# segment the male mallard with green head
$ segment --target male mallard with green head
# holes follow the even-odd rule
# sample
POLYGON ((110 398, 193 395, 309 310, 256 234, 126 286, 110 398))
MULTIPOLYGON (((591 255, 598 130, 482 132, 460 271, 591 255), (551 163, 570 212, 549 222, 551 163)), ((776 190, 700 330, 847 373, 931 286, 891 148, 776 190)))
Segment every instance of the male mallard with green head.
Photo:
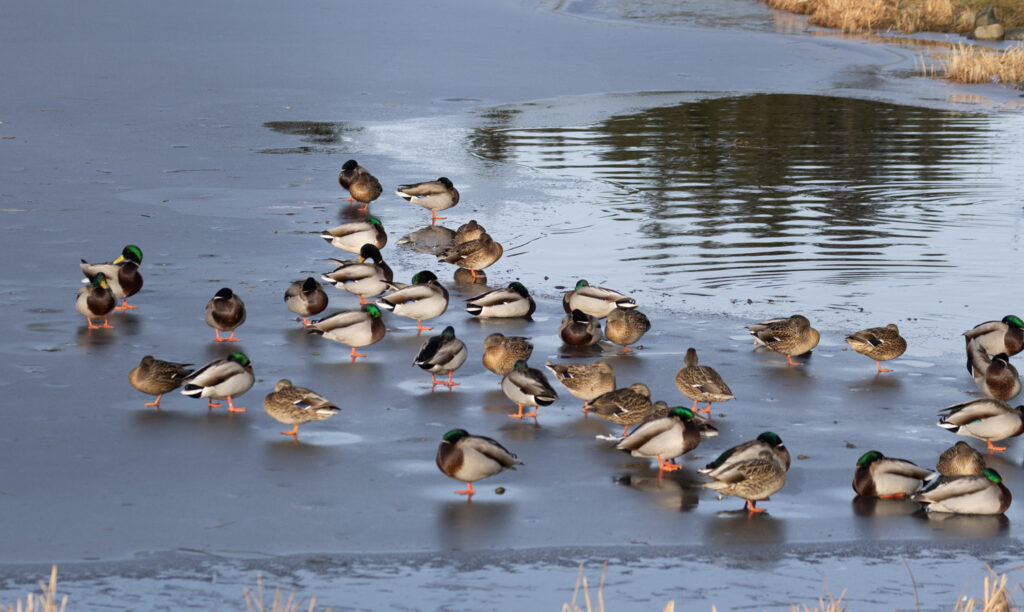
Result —
POLYGON ((877 450, 871 450, 861 455, 857 461, 852 486, 857 494, 866 497, 893 498, 903 498, 912 495, 921 489, 925 481, 934 475, 932 471, 922 468, 907 460, 887 457, 877 450))
POLYGON ((512 370, 503 378, 501 385, 502 390, 509 399, 517 404, 518 412, 514 414, 508 414, 510 418, 537 417, 537 407, 551 405, 558 397, 557 393, 551 386, 543 372, 528 366, 526 360, 520 360, 515 363, 512 370), (533 412, 524 414, 523 409, 524 405, 536 407, 533 412))
POLYGON ((635 300, 617 291, 599 286, 592 286, 585 280, 579 280, 574 289, 565 293, 563 297, 563 308, 567 314, 577 309, 600 319, 606 317, 615 309, 626 310, 637 308, 635 300))
POLYGON ((576 309, 562 319, 558 331, 559 336, 565 344, 573 346, 588 346, 596 344, 601 340, 603 336, 599 319, 580 310, 576 309))
POLYGON ((372 215, 363 220, 346 223, 324 231, 320 236, 334 247, 359 255, 362 245, 367 244, 372 244, 380 250, 387 244, 387 235, 380 220, 372 215))
POLYGON ((740 497, 747 501, 746 507, 751 514, 765 511, 756 507, 756 501, 767 499, 784 486, 790 463, 790 454, 779 436, 773 432, 765 431, 754 440, 746 442, 728 449, 699 472, 713 479, 713 481, 702 485, 725 495, 740 497))
POLYGON ((979 324, 970 330, 964 333, 965 340, 968 344, 975 341, 987 355, 1005 354, 1011 357, 1024 349, 1024 321, 1016 315, 1008 315, 999 321, 989 321, 979 324))
POLYGON ((422 321, 436 318, 446 311, 449 301, 449 293, 441 284, 434 273, 425 270, 415 274, 412 278, 412 284, 395 290, 385 295, 375 303, 385 310, 391 311, 398 315, 415 320, 417 324, 418 334, 434 328, 421 325, 422 321))
POLYGON ((144 404, 144 406, 160 409, 160 401, 163 395, 181 386, 185 380, 193 371, 190 364, 172 362, 156 359, 150 355, 145 355, 138 365, 130 371, 129 382, 136 389, 144 393, 157 396, 154 402, 144 404))
POLYGON ((846 336, 845 340, 856 352, 864 355, 876 361, 877 368, 879 373, 893 371, 882 367, 880 362, 895 359, 904 353, 907 347, 907 342, 900 334, 898 327, 894 324, 889 324, 884 327, 870 328, 858 331, 846 336))
POLYGON ((528 338, 517 336, 505 336, 500 333, 493 333, 484 338, 483 345, 484 349, 482 359, 483 365, 490 371, 503 377, 511 372, 516 363, 521 360, 528 360, 532 354, 533 345, 528 338))
POLYGON ((677 407, 671 409, 666 417, 646 422, 638 427, 616 445, 617 449, 629 452, 634 457, 653 458, 658 460, 659 472, 679 470, 682 466, 670 461, 697 447, 701 440, 700 430, 694 419, 694 413, 687 408, 677 407))
POLYGON ((89 284, 79 289, 76 296, 75 306, 78 313, 87 318, 88 324, 88 329, 113 329, 108 320, 108 316, 115 308, 116 300, 106 281, 106 277, 101 271, 93 277, 89 284), (103 325, 94 325, 91 318, 104 318, 103 325))
POLYGON ((1012 407, 1004 401, 986 398, 962 403, 947 407, 939 412, 942 417, 937 425, 959 435, 986 441, 990 453, 994 451, 1005 451, 1006 447, 995 446, 991 443, 1024 434, 1024 406, 1012 407))
POLYGON ((193 372, 184 379, 185 385, 181 392, 184 395, 197 398, 209 398, 208 405, 210 409, 220 407, 221 403, 215 403, 212 399, 227 399, 229 412, 245 412, 246 408, 234 407, 233 398, 240 396, 251 388, 255 381, 253 368, 247 356, 240 352, 235 352, 225 358, 212 361, 193 372))
POLYGON ((929 511, 962 514, 992 515, 1004 513, 1012 503, 1012 495, 1008 488, 1003 484, 1001 476, 994 469, 986 468, 979 474, 941 481, 937 479, 929 486, 914 496, 912 500, 926 505, 929 511))
POLYGON ((359 296, 361 305, 368 304, 365 298, 380 295, 389 289, 389 285, 393 280, 393 272, 383 258, 379 249, 372 244, 366 243, 360 249, 358 260, 339 260, 333 258, 329 259, 337 265, 336 269, 330 273, 321 276, 321 280, 332 285, 337 288, 359 296))
POLYGON ((328 297, 321 284, 312 277, 308 277, 305 281, 296 281, 290 284, 284 295, 284 300, 287 308, 292 312, 300 316, 304 327, 311 324, 307 317, 315 315, 325 310, 328 304, 328 297))
POLYGON ((441 177, 435 180, 399 186, 395 193, 407 201, 425 208, 431 211, 433 225, 436 221, 446 219, 436 215, 436 212, 453 207, 459 202, 459 192, 454 186, 451 180, 446 177, 441 177))
POLYGON ((437 451, 436 464, 442 473, 454 479, 467 483, 467 489, 455 492, 467 496, 469 500, 475 492, 471 483, 497 474, 507 469, 516 470, 515 466, 523 464, 516 456, 495 440, 489 437, 472 435, 462 429, 454 429, 445 433, 437 451))
POLYGON ((694 400, 692 411, 710 413, 712 403, 728 401, 735 398, 730 389, 716 370, 709 366, 698 365, 698 356, 696 350, 692 347, 687 350, 684 359, 684 366, 676 373, 675 382, 678 389, 687 397, 694 400), (698 402, 706 402, 709 404, 703 409, 697 409, 698 402))
POLYGON ((143 279, 139 271, 139 267, 142 261, 142 251, 137 245, 126 245, 118 258, 111 262, 105 263, 91 264, 82 259, 79 267, 90 282, 99 273, 103 273, 114 297, 122 300, 122 304, 113 310, 122 310, 134 309, 138 307, 127 304, 127 298, 137 293, 143 287, 143 279))
POLYGON ((524 285, 518 281, 514 281, 504 288, 496 289, 467 299, 465 310, 474 316, 482 318, 510 318, 529 317, 535 312, 536 304, 524 285))
POLYGON ((818 330, 814 329, 807 318, 799 314, 786 318, 770 319, 747 327, 750 334, 754 336, 755 344, 759 344, 787 356, 788 366, 803 365, 792 361, 792 356, 798 356, 809 352, 818 344, 820 337, 818 330))
POLYGON ((366 354, 357 353, 356 348, 371 345, 381 340, 386 332, 386 327, 381 318, 381 310, 376 304, 366 304, 357 310, 341 311, 319 320, 313 321, 309 327, 309 332, 351 347, 351 357, 353 364, 358 357, 366 357, 366 354))
POLYGON ((294 426, 291 430, 280 431, 281 435, 290 435, 297 441, 297 434, 299 425, 315 421, 325 420, 340 412, 340 408, 317 393, 307 388, 294 386, 289 379, 281 379, 276 384, 273 392, 267 395, 264 400, 264 407, 267 414, 276 420, 284 424, 294 426))
POLYGON ((1022 387, 1017 370, 1009 361, 1007 354, 999 354, 990 358, 977 342, 971 341, 968 345, 968 369, 975 383, 983 393, 997 400, 1007 401, 1018 395, 1021 391, 1022 387))
POLYGON ((717 478, 732 469, 735 464, 760 457, 765 453, 770 454, 787 472, 791 464, 791 455, 778 434, 771 431, 764 431, 756 439, 734 446, 724 452, 698 472, 713 478, 717 478))
POLYGON ((456 337, 453 326, 447 326, 441 334, 430 338, 423 344, 414 360, 413 364, 431 373, 433 387, 440 384, 451 388, 459 384, 452 380, 453 372, 461 366, 466 360, 468 352, 465 343, 456 337), (437 380, 435 374, 444 374, 448 373, 448 381, 437 380))
POLYGON ((215 342, 236 342, 240 341, 234 336, 234 330, 246 321, 246 311, 243 301, 228 288, 222 288, 208 302, 205 308, 205 323, 215 329, 215 342), (230 332, 230 336, 225 338, 220 337, 220 331, 230 332))
POLYGON ((588 364, 558 364, 546 361, 545 367, 554 375, 555 379, 575 397, 584 400, 583 410, 586 415, 589 402, 601 395, 614 390, 616 378, 613 369, 607 362, 600 361, 588 364))

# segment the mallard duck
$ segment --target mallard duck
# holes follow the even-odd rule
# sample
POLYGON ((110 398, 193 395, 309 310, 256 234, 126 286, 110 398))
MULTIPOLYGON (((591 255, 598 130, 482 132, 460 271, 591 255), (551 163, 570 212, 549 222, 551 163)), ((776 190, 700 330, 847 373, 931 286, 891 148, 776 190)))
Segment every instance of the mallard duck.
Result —
POLYGON ((486 232, 485 228, 474 219, 458 227, 455 233, 454 242, 456 245, 479 239, 480 236, 486 232))
POLYGON ((490 371, 503 377, 511 372, 516 362, 528 360, 532 354, 533 345, 528 338, 516 336, 505 336, 500 333, 492 333, 485 338, 483 342, 484 350, 482 360, 483 365, 490 371))
POLYGON ((299 315, 304 326, 309 326, 310 322, 307 317, 315 315, 325 310, 328 304, 328 297, 321 284, 312 277, 308 277, 305 281, 296 281, 290 284, 284 295, 284 300, 287 308, 292 312, 299 315))
POLYGON ((1008 509, 1012 501, 1012 494, 1002 482, 1001 476, 994 469, 986 468, 979 474, 941 481, 937 480, 913 497, 912 500, 926 505, 929 511, 959 514, 1001 514, 1008 509))
POLYGON ((970 437, 986 441, 989 451, 1003 451, 1007 448, 995 446, 991 443, 1024 434, 1024 406, 1012 407, 1004 401, 985 398, 953 405, 938 412, 942 417, 937 425, 962 436, 970 437))
POLYGON ((137 293, 143 287, 143 278, 139 271, 139 266, 142 261, 142 251, 137 245, 126 245, 122 251, 120 256, 112 262, 91 264, 82 259, 79 267, 90 282, 99 273, 103 273, 110 288, 115 298, 122 300, 122 304, 114 309, 116 310, 136 309, 138 307, 127 304, 127 298, 137 293))
POLYGON ((934 475, 932 471, 922 468, 907 460, 887 457, 877 450, 871 450, 861 455, 857 461, 852 486, 857 494, 866 497, 893 498, 903 498, 912 495, 921 489, 925 481, 934 475))
POLYGON ((684 359, 684 366, 676 373, 675 382, 678 389, 687 397, 694 400, 692 411, 710 413, 712 403, 728 401, 735 398, 731 390, 718 373, 712 367, 698 365, 698 356, 696 350, 692 347, 687 349, 684 359), (697 410, 697 402, 706 402, 709 404, 703 409, 697 410))
POLYGON ((564 294, 563 299, 563 307, 566 313, 570 313, 574 310, 580 310, 599 319, 607 316, 616 309, 625 310, 636 308, 635 300, 617 291, 598 286, 592 286, 585 280, 579 280, 574 289, 564 294))
POLYGON ((481 294, 466 300, 465 310, 474 316, 482 318, 508 318, 529 317, 535 312, 536 306, 535 302, 524 285, 518 281, 514 281, 505 288, 497 289, 481 294))
POLYGON ((341 311, 319 320, 313 321, 309 327, 309 332, 351 347, 351 357, 353 364, 358 357, 366 357, 366 354, 357 353, 356 348, 370 345, 376 343, 384 337, 386 328, 381 318, 381 310, 376 304, 366 304, 357 310, 341 311))
POLYGON ((452 382, 453 372, 461 366, 466 360, 468 351, 464 342, 456 338, 453 326, 447 326, 441 334, 430 338, 422 345, 413 363, 422 369, 431 373, 433 387, 439 384, 452 388, 460 383, 452 382), (436 380, 435 374, 444 374, 448 373, 448 382, 436 380))
POLYGON ((986 354, 991 355, 1005 354, 1011 357, 1024 349, 1024 322, 1017 315, 1008 315, 999 321, 988 321, 980 324, 964 333, 965 339, 968 344, 972 341, 976 342, 986 354))
POLYGON ((791 463, 790 453, 778 435, 770 431, 764 431, 756 439, 734 446, 724 452, 698 472, 716 480, 728 473, 738 463, 759 458, 767 453, 782 467, 784 471, 788 471, 791 463))
POLYGON ((631 352, 627 345, 635 343, 650 329, 651 324, 647 316, 635 309, 624 310, 615 308, 607 317, 604 332, 605 337, 613 343, 622 346, 622 352, 631 352))
POLYGON ((80 288, 77 293, 75 303, 76 311, 87 318, 89 329, 113 329, 108 320, 108 315, 115 309, 116 301, 106 281, 106 276, 101 272, 96 274, 88 285, 80 288), (103 325, 94 325, 91 318, 104 318, 103 325))
POLYGON ((205 322, 215 329, 215 342, 236 342, 240 341, 234 336, 234 330, 246 321, 246 311, 243 301, 228 288, 222 288, 208 302, 205 308, 205 322), (230 332, 230 336, 225 338, 220 337, 220 331, 230 332))
POLYGON ((658 462, 659 472, 679 470, 681 466, 669 461, 697 447, 701 440, 700 430, 694 420, 694 412, 682 407, 671 408, 667 417, 647 422, 639 426, 616 445, 617 449, 629 452, 633 457, 656 458, 658 462))
POLYGON ((982 392, 992 398, 1004 401, 1011 399, 1019 394, 1022 388, 1018 373, 1015 367, 1010 364, 1006 354, 1000 354, 990 358, 976 342, 972 341, 968 343, 968 354, 969 358, 968 369, 975 383, 982 392))
POLYGON ((163 395, 181 386, 185 380, 193 371, 190 364, 170 362, 156 359, 150 355, 145 355, 138 365, 130 371, 129 382, 136 389, 144 393, 157 396, 155 401, 143 405, 160 410, 160 401, 163 395))
MULTIPOLYGON (((699 428, 702 441, 719 435, 718 429, 711 424, 710 420, 695 413, 694 416, 694 421, 699 428)), ((650 416, 643 422, 647 422, 668 416, 671 409, 665 401, 660 400, 653 402, 650 412, 650 416)), ((616 440, 620 440, 620 437, 615 437, 616 440)), ((604 438, 604 436, 596 436, 599 438, 604 438)))
POLYGON ((792 356, 798 356, 807 353, 817 346, 820 339, 819 331, 810 326, 809 320, 800 314, 785 318, 771 319, 747 327, 749 333, 754 336, 755 343, 762 345, 772 350, 787 355, 788 366, 803 365, 792 361, 792 356))
POLYGON ((574 346, 590 346, 598 343, 603 337, 599 319, 576 309, 562 319, 558 331, 560 337, 564 343, 574 346))
POLYGON ((879 373, 893 371, 882 367, 880 362, 895 359, 904 353, 907 347, 906 340, 901 336, 897 325, 889 324, 884 327, 871 328, 862 330, 846 336, 845 341, 857 352, 875 360, 879 373))
POLYGON ((281 435, 290 435, 297 441, 297 434, 299 425, 314 421, 325 420, 340 412, 340 408, 312 390, 306 388, 294 386, 289 379, 281 379, 276 384, 273 392, 267 395, 264 400, 264 407, 267 414, 276 420, 284 424, 294 426, 291 430, 280 431, 281 435))
POLYGON ((470 271, 474 280, 478 276, 477 272, 495 263, 503 254, 503 247, 488 234, 484 233, 478 239, 456 245, 448 249, 438 256, 438 260, 456 265, 470 271))
POLYGON ((322 238, 335 247, 358 255, 364 244, 372 244, 380 250, 387 244, 387 235, 380 220, 372 215, 363 220, 343 224, 327 230, 320 234, 322 238))
POLYGON ((431 211, 432 223, 446 218, 437 216, 436 212, 453 207, 459 202, 459 192, 447 177, 441 177, 437 180, 399 186, 395 193, 407 201, 418 205, 431 211))
POLYGON ((417 324, 418 334, 433 328, 423 326, 422 321, 436 318, 446 311, 449 301, 449 293, 440 283, 434 273, 425 270, 415 274, 412 278, 412 284, 395 290, 379 299, 376 304, 386 310, 391 311, 398 315, 415 320, 417 324))
POLYGON ((519 360, 514 365, 512 370, 504 376, 501 385, 502 390, 507 397, 518 405, 518 412, 514 414, 508 414, 510 418, 537 417, 537 407, 551 405, 558 397, 557 393, 551 386, 543 372, 528 366, 526 360, 519 360), (524 414, 523 409, 524 405, 535 406, 534 412, 524 414))
POLYGON ((339 184, 350 193, 348 201, 358 201, 363 205, 359 210, 366 210, 369 204, 380 196, 383 190, 378 179, 371 174, 354 160, 349 160, 343 165, 338 177, 339 184))
POLYGON ((240 352, 234 352, 225 358, 211 361, 189 375, 184 380, 185 385, 181 392, 184 395, 197 398, 209 398, 208 405, 210 409, 220 407, 221 403, 215 403, 212 399, 227 399, 229 412, 245 412, 247 409, 234 406, 233 399, 243 394, 251 388, 255 381, 253 368, 248 357, 240 352))
POLYGON ((979 474, 986 466, 983 455, 966 442, 959 441, 942 453, 937 464, 937 470, 941 476, 953 477, 979 474))
POLYGON ((765 451, 755 458, 731 463, 729 469, 720 471, 716 479, 702 485, 725 495, 740 497, 746 500, 746 507, 750 513, 764 512, 763 508, 756 508, 756 500, 766 500, 785 485, 786 471, 770 452, 765 451))
POLYGON ((588 364, 558 364, 550 362, 546 362, 545 366, 554 376, 556 380, 574 396, 585 401, 583 408, 585 415, 590 401, 603 394, 614 391, 616 378, 613 369, 607 362, 599 361, 588 364))
POLYGON ((359 296, 361 304, 367 304, 365 298, 379 295, 388 290, 390 284, 393 280, 393 272, 383 258, 379 249, 371 243, 361 246, 358 260, 343 260, 331 259, 338 267, 332 272, 321 276, 321 280, 338 288, 359 296), (367 263, 370 259, 374 263, 367 263))
POLYGON ((516 470, 515 466, 523 464, 516 456, 495 440, 489 437, 472 435, 462 429, 454 429, 445 433, 438 448, 436 463, 441 472, 454 479, 467 483, 467 489, 455 492, 470 497, 474 494, 472 483, 509 469, 516 470))
POLYGON ((626 436, 630 426, 637 425, 649 420, 652 414, 651 390, 644 383, 635 383, 626 388, 615 389, 598 396, 592 400, 586 410, 603 419, 624 427, 622 437, 626 436))

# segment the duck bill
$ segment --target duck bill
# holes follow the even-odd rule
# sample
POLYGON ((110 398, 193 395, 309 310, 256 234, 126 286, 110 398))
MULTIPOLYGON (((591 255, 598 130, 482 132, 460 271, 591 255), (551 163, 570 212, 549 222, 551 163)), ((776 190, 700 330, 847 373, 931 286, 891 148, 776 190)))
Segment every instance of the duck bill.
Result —
POLYGON ((127 260, 126 259, 123 255, 119 255, 112 263, 114 264, 118 264, 123 262, 127 260))

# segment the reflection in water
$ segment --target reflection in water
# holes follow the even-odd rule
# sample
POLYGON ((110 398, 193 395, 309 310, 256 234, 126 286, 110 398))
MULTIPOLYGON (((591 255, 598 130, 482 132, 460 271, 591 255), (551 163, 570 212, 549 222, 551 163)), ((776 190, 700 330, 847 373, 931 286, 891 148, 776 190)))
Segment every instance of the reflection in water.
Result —
POLYGON ((862 517, 882 517, 909 516, 919 512, 922 504, 905 499, 885 499, 856 495, 852 501, 852 507, 855 515, 862 517))
POLYGON ((421 252, 437 255, 454 243, 455 231, 441 225, 429 225, 414 231, 398 240, 396 244, 421 252))
POLYGON ((962 515, 946 513, 921 511, 921 513, 939 534, 969 538, 990 538, 998 535, 1009 530, 1010 521, 1004 514, 996 515, 962 515))
POLYGON ((796 281, 830 285, 878 283, 888 289, 897 278, 917 279, 931 286, 940 275, 947 283, 960 267, 966 279, 999 276, 1000 258, 990 250, 1010 247, 987 244, 984 249, 952 248, 966 231, 982 236, 1013 213, 1015 176, 999 176, 993 165, 994 134, 1004 127, 992 118, 860 100, 800 95, 761 94, 744 97, 702 100, 614 116, 591 125, 532 128, 515 128, 516 115, 485 117, 486 124, 470 133, 467 146, 472 153, 494 161, 548 170, 555 174, 605 182, 607 197, 597 204, 613 213, 612 221, 640 228, 642 243, 622 252, 620 264, 660 277, 674 275, 687 291, 701 293, 725 287, 787 288, 796 281))
POLYGON ((711 502, 723 507, 706 524, 703 537, 706 544, 720 546, 778 544, 786 541, 786 521, 772 517, 770 509, 765 513, 750 514, 745 507, 731 506, 731 509, 724 504, 744 503, 744 500, 737 498, 727 498, 720 502, 711 502))
POLYGON ((632 471, 618 476, 613 479, 616 484, 627 486, 649 495, 651 500, 656 506, 670 510, 681 511, 689 511, 696 507, 699 501, 699 483, 694 479, 692 474, 685 474, 681 472, 664 473, 659 477, 656 471, 645 469, 632 471))
POLYGON ((515 505, 510 501, 492 501, 468 500, 460 496, 460 500, 443 502, 437 513, 437 546, 445 550, 462 550, 486 547, 490 542, 502 540, 502 533, 511 528, 511 513, 515 505))

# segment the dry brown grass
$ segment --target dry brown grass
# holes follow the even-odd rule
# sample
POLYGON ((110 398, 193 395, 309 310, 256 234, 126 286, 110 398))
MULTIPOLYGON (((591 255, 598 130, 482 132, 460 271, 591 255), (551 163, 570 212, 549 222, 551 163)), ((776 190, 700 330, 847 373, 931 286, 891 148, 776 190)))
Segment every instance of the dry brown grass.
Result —
POLYGON ((825 590, 828 597, 828 602, 823 598, 819 598, 817 607, 812 607, 805 605, 795 605, 791 606, 790 612, 846 612, 847 606, 842 602, 846 592, 845 588, 837 600, 832 595, 826 584, 825 590))
POLYGON ((909 33, 921 31, 966 33, 972 31, 975 12, 982 7, 994 5, 1000 22, 1007 28, 1018 27, 1024 24, 1024 4, 1016 0, 763 0, 772 8, 809 15, 810 24, 838 29, 848 33, 887 30, 909 33))
MULTIPOLYGON (((603 597, 603 589, 607 568, 607 560, 603 565, 601 577, 596 596, 596 602, 592 602, 587 579, 583 574, 583 563, 580 563, 576 582, 571 601, 562 605, 561 612, 597 612, 605 612, 603 597), (580 608, 576 603, 581 591, 581 585, 586 608, 580 608)), ((674 612, 674 601, 669 601, 664 608, 662 612, 674 612)))
POLYGON ((964 83, 986 83, 994 80, 1003 83, 1017 83, 1024 82, 1024 46, 1015 46, 1004 51, 999 51, 968 45, 961 43, 949 51, 945 58, 946 76, 952 80, 964 83))
MULTIPOLYGON (((293 590, 285 600, 283 592, 280 588, 276 589, 270 608, 266 608, 264 604, 264 594, 262 584, 262 577, 258 574, 257 581, 256 593, 247 588, 244 589, 244 595, 246 604, 249 612, 285 612, 299 612, 301 600, 295 602, 296 592, 293 590)), ((314 612, 316 597, 310 599, 308 607, 308 612, 314 612)), ((325 612, 330 612, 330 608, 326 608, 325 612)))
MULTIPOLYGON (((1021 585, 1016 585, 1008 591, 1007 586, 1007 573, 997 575, 990 567, 986 565, 989 575, 984 580, 984 588, 983 597, 979 602, 972 598, 968 599, 961 597, 954 609, 954 612, 975 612, 976 607, 980 606, 979 612, 1020 612, 1020 608, 1015 605, 1012 600, 1012 595, 1021 585)), ((1018 567, 1013 569, 1022 569, 1018 567)))
POLYGON ((63 596, 58 603, 56 590, 57 574, 57 566, 53 565, 48 585, 40 581, 41 594, 28 594, 24 603, 19 599, 15 605, 8 605, 6 609, 10 612, 64 612, 67 602, 67 596, 63 596))

